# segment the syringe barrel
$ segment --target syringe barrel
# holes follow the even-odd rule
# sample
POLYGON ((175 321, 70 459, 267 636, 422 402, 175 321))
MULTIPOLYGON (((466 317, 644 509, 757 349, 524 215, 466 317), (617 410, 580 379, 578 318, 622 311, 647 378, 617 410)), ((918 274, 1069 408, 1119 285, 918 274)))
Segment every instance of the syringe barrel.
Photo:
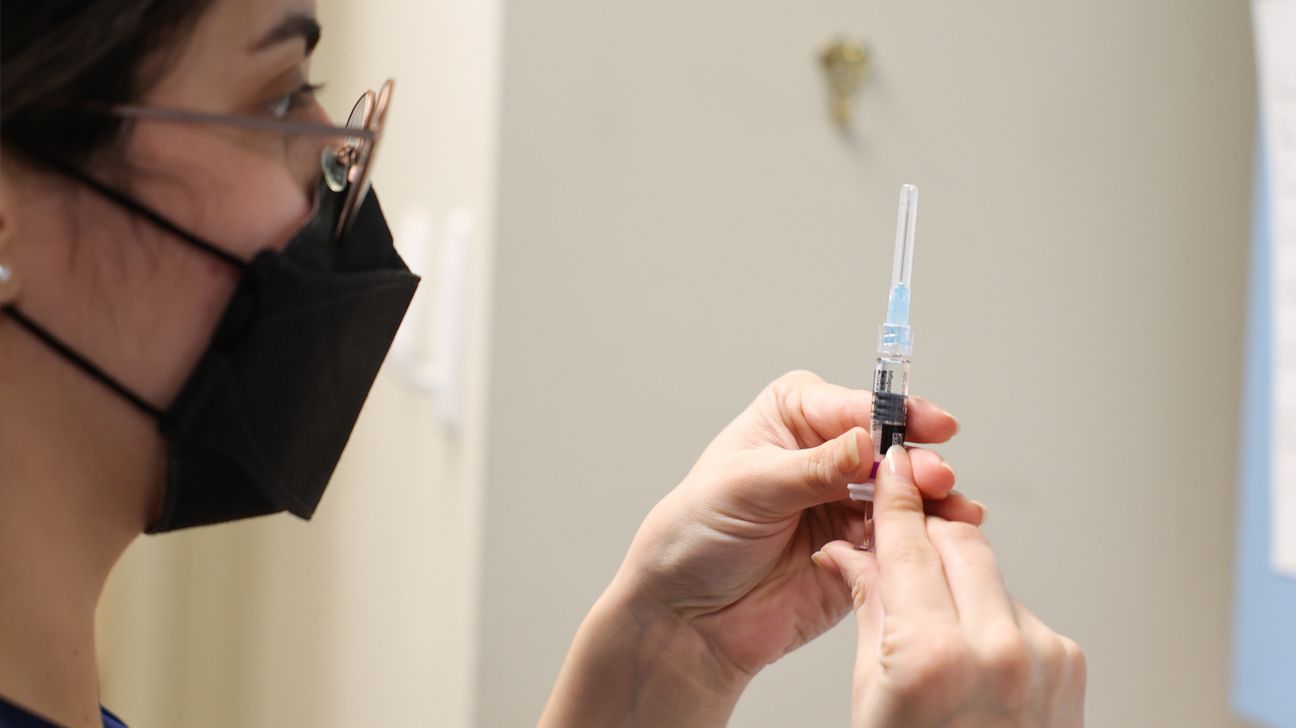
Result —
POLYGON ((880 356, 875 365, 871 427, 871 433, 874 446, 875 462, 880 461, 892 445, 904 445, 907 425, 907 403, 910 363, 907 357, 880 356))
MULTIPOLYGON (((871 420, 871 437, 873 444, 873 468, 868 482, 848 485, 849 499, 872 504, 875 488, 874 478, 877 466, 892 445, 904 445, 907 428, 907 400, 910 365, 909 358, 883 355, 878 357, 875 366, 871 420)), ((872 510, 866 507, 865 514, 868 519, 872 517, 872 510)))

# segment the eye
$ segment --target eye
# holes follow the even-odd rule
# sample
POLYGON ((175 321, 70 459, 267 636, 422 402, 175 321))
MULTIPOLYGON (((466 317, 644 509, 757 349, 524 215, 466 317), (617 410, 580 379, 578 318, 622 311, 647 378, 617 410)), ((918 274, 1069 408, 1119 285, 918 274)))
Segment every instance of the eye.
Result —
POLYGON ((314 102, 316 93, 322 88, 322 84, 304 83, 288 94, 274 99, 265 106, 267 110, 274 118, 283 118, 295 111, 314 102))

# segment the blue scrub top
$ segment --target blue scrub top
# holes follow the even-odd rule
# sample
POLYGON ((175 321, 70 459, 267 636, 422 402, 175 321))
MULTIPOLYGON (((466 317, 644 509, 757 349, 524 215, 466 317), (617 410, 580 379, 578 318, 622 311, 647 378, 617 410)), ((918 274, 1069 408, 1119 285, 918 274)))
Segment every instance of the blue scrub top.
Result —
MULTIPOLYGON (((58 728, 57 724, 29 712, 9 702, 3 698, 0 698, 0 728, 58 728)), ((105 708, 101 707, 102 720, 104 728, 127 728, 125 724, 116 716, 105 708)))

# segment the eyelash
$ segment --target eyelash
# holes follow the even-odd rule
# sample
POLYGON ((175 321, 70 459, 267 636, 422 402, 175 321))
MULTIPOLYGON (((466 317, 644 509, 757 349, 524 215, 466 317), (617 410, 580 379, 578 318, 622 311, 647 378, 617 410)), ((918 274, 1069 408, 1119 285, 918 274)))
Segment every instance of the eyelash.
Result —
POLYGON ((316 93, 323 88, 323 84, 304 83, 289 94, 276 99, 266 106, 273 117, 280 118, 314 101, 316 93))

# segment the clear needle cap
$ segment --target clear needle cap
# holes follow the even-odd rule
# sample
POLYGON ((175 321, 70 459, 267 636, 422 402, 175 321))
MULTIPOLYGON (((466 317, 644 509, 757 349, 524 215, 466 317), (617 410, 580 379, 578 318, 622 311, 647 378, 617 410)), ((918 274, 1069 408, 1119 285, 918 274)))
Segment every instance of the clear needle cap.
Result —
POLYGON ((918 188, 912 184, 904 184, 900 190, 891 288, 889 293, 886 320, 879 330, 879 353, 888 356, 908 356, 912 353, 913 332, 909 324, 909 312, 911 296, 910 286, 911 282, 918 201, 918 188))

